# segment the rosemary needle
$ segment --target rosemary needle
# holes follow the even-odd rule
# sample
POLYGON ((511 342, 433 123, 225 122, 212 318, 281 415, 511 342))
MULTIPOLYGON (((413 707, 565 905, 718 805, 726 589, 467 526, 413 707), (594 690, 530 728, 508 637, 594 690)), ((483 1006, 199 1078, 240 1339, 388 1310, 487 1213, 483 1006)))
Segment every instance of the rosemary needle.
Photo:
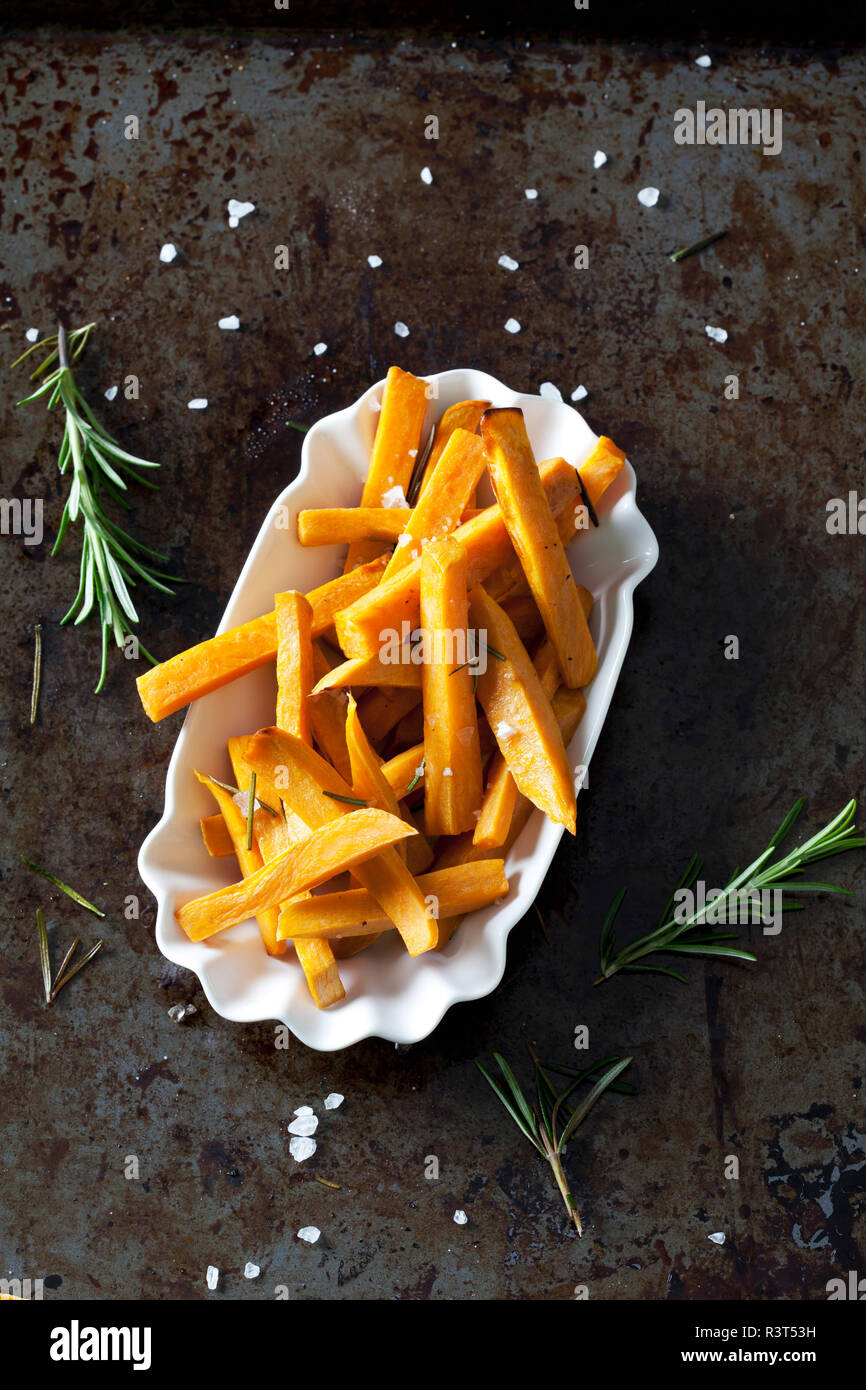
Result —
POLYGON ((22 855, 20 857, 23 864, 47 880, 73 900, 99 917, 104 918, 106 914, 68 885, 49 872, 22 855))
POLYGON ((55 982, 51 1000, 56 998, 61 989, 83 968, 88 964, 104 945, 103 941, 99 940, 65 975, 59 975, 55 982))
POLYGON ((418 784, 425 772, 426 758, 422 757, 421 765, 416 769, 414 777, 406 789, 406 795, 412 792, 418 784))
POLYGON ((246 832, 246 847, 247 851, 251 851, 252 847, 254 815, 255 805, 256 777, 256 773, 253 769, 250 774, 250 780, 248 800, 246 832))
MULTIPOLYGON (((210 780, 220 787, 234 796, 242 795, 240 789, 234 786, 225 783, 214 777, 210 777, 210 780)), ((256 795, 255 799, 260 807, 273 816, 279 818, 280 813, 263 800, 260 796, 256 795)))
POLYGON ((702 239, 691 245, 669 254, 670 261, 679 262, 708 248, 727 236, 729 232, 725 229, 702 239))
POLYGON ((52 986, 50 956, 47 930, 44 915, 40 907, 36 909, 36 916, 40 958, 46 1003, 50 1003, 52 986))
POLYGON ((34 627, 34 658, 30 713, 30 722, 32 726, 36 721, 41 680, 42 650, 42 627, 38 622, 34 627))
POLYGON ((364 808, 369 804, 365 801, 360 799, 333 793, 325 790, 323 794, 332 799, 348 804, 364 808))

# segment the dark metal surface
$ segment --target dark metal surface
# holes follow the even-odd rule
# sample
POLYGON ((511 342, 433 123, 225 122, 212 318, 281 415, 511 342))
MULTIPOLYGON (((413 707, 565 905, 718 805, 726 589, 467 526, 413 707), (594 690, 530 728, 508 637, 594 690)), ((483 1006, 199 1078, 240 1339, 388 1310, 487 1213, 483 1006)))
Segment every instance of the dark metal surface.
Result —
MULTIPOLYGON (((294 1298, 569 1298, 580 1283, 596 1298, 822 1298, 828 1278, 866 1267, 859 1217, 864 1199, 862 908, 819 900, 774 938, 755 936, 758 967, 691 966, 689 986, 631 977, 594 989, 598 925, 613 891, 628 880, 630 922, 646 930, 694 847, 719 875, 759 847, 801 791, 816 826, 863 787, 864 537, 826 534, 825 501, 864 484, 858 324, 863 322, 862 57, 714 49, 709 73, 694 66, 697 49, 369 37, 331 39, 284 33, 281 37, 13 35, 2 48, 2 362, 11 362, 28 328, 98 319, 81 377, 129 448, 164 461, 159 495, 135 497, 134 519, 190 582, 170 603, 144 598, 142 636, 163 657, 211 633, 268 504, 297 468, 301 437, 285 426, 344 406, 394 361, 419 372, 474 364, 521 390, 588 385, 587 418, 628 450, 663 558, 637 597, 635 637, 580 807, 578 839, 560 851, 539 903, 550 940, 532 913, 512 935, 506 979, 491 998, 453 1010, 430 1040, 406 1051, 376 1040, 334 1057, 275 1047, 272 1025, 239 1026, 213 1015, 192 978, 159 957, 135 854, 161 810, 164 774, 181 716, 151 727, 134 694, 136 664, 114 657, 107 692, 95 699, 96 634, 57 626, 76 589, 77 542, 48 559, 64 496, 53 465, 58 430, 39 407, 10 408, 21 380, 5 384, 3 496, 45 498, 46 539, 40 547, 3 536, 3 785, 8 833, 3 851, 0 1273, 47 1278, 46 1297, 269 1298, 284 1283, 294 1298), (517 1062, 529 1037, 548 1058, 568 1060, 577 1024, 589 1024, 593 1052, 633 1052, 640 1095, 606 1100, 567 1157, 588 1230, 578 1243, 551 1184, 475 1071, 472 1058, 497 1046, 517 1062), (674 146, 673 111, 702 97, 717 105, 783 108, 784 151, 674 146), (106 949, 48 1010, 41 1001, 34 911, 41 901, 60 947, 105 936, 106 949), (335 1090, 347 1101, 320 1123, 316 1158, 296 1166, 285 1130, 294 1109, 335 1090), (24 852, 109 908, 101 925, 16 865, 24 852), (33 623, 46 630, 40 721, 28 726, 33 623), (732 235, 701 257, 673 266, 663 253, 727 225, 732 235), (101 391, 134 373, 141 400, 102 403, 101 391), (227 198, 255 201, 257 212, 228 230, 227 198), (188 999, 200 1012, 180 1027, 166 1009, 188 999), (658 208, 641 208, 635 194, 649 183, 663 192, 658 208), (291 271, 274 271, 274 246, 290 247, 291 271), (223 1270, 219 1295, 205 1291, 207 1265, 223 1270), (324 1232, 312 1249, 295 1238, 306 1223, 324 1232), (590 270, 573 269, 575 245, 589 246, 590 270), (123 139, 126 115, 140 117, 140 140, 123 139), (128 894, 140 896, 141 920, 123 918, 128 894), (739 374, 739 400, 722 397, 728 373, 739 374), (723 658, 726 635, 739 636, 740 660, 723 658), (242 331, 219 332, 216 320, 235 312, 242 331), (158 261, 167 240, 182 252, 173 266, 158 261), (704 325, 725 326, 728 343, 710 342, 704 325), (438 142, 423 135, 428 114, 440 118, 438 142), (439 1180, 424 1179, 426 1156, 439 1157, 439 1180), (126 1156, 138 1156, 140 1179, 124 1178, 126 1156), (503 251, 521 262, 516 274, 497 267, 503 251), (739 1181, 723 1177, 730 1154, 739 1157, 739 1181), (259 1280, 241 1278, 247 1259, 262 1265, 259 1280)), ((857 865, 841 862, 838 881, 854 885, 857 865)))

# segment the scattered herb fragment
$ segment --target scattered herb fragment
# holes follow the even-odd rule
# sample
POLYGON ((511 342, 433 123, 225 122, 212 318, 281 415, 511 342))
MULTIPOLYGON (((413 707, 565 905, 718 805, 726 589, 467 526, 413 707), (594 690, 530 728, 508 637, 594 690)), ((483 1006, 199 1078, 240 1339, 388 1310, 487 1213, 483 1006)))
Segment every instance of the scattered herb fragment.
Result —
POLYGON ((673 262, 679 262, 703 251, 727 236, 729 232, 725 229, 702 239, 691 245, 669 254, 669 259, 673 262))
POLYGON ((24 856, 19 856, 23 864, 44 878, 74 901, 99 917, 104 918, 106 914, 68 885, 46 870, 42 868, 24 856))
POLYGON ((248 799, 246 833, 246 848, 249 852, 252 848, 253 828, 255 804, 256 799, 255 795, 256 787, 256 773, 253 769, 250 774, 250 781, 248 799))
POLYGON ((42 652, 42 627, 38 622, 34 627, 34 659, 30 711, 30 724, 34 725, 36 721, 41 680, 42 652))
POLYGON ((330 792, 325 790, 323 794, 332 799, 348 804, 366 808, 368 803, 364 800, 330 792))
POLYGON ((418 784, 425 771, 426 762, 426 758, 422 756, 422 761, 413 778, 406 790, 406 795, 412 792, 418 784))

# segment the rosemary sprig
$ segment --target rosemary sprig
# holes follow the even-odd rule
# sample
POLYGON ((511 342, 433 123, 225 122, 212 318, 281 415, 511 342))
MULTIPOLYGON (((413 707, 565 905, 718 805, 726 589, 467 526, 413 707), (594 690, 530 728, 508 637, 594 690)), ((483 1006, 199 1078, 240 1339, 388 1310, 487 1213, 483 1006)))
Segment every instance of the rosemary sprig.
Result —
POLYGON ((30 713, 30 725, 36 724, 41 678, 42 656, 42 627, 38 622, 34 627, 34 659, 31 698, 30 713))
POLYGON ((246 834, 246 848, 248 852, 252 849, 253 827, 254 820, 256 781, 257 774, 253 769, 250 774, 250 781, 248 799, 246 834))
POLYGON ((549 1164, 571 1220, 580 1236, 583 1232, 582 1221, 563 1168, 562 1157, 566 1144, 607 1089, 621 1089, 618 1079, 631 1062, 631 1058, 606 1058, 578 1072, 562 1068, 571 1078, 565 1089, 558 1091, 530 1046, 535 1076, 535 1099, 530 1106, 512 1070, 500 1053, 493 1053, 505 1084, 494 1079, 478 1060, 476 1065, 522 1133, 549 1164), (575 1091, 583 1084, 591 1086, 588 1093, 577 1106, 568 1103, 575 1091))
POLYGON ((334 793, 325 790, 323 794, 330 798, 343 803, 360 807, 366 808, 368 804, 365 800, 334 793))
MULTIPOLYGON (((150 563, 165 558, 130 535, 109 517, 103 504, 106 499, 128 510, 126 474, 146 486, 155 487, 137 471, 160 466, 126 452, 97 420, 75 380, 71 364, 77 360, 93 328, 93 322, 66 335, 62 324, 55 335, 31 346, 12 366, 20 365, 36 347, 52 349, 30 376, 32 381, 53 368, 33 393, 17 403, 23 404, 46 396, 49 411, 60 405, 66 418, 58 459, 58 469, 62 475, 71 469, 71 481, 52 555, 57 553, 69 524, 82 518, 83 532, 78 593, 61 623, 72 619, 79 626, 96 608, 102 630, 102 659, 96 694, 105 684, 109 634, 121 649, 135 624, 140 621, 129 591, 141 580, 164 593, 173 593, 163 580, 172 578, 150 563)), ((153 664, 155 659, 138 640, 138 650, 153 664)))
POLYGON ((90 911, 100 918, 104 918, 106 914, 68 885, 48 871, 44 869, 22 855, 20 857, 23 864, 41 876, 81 906, 90 911))
POLYGON ((668 254, 671 262, 679 262, 708 248, 727 236, 728 232, 726 229, 706 237, 689 246, 668 254))
MULTIPOLYGON (((752 920, 751 904, 756 901, 751 895, 770 890, 784 894, 813 893, 849 893, 846 889, 828 883, 801 881, 803 866, 866 845, 866 839, 853 835, 856 802, 853 798, 830 822, 796 849, 770 863, 771 856, 777 851, 801 814, 804 803, 800 797, 783 820, 765 849, 745 870, 735 872, 719 895, 711 898, 680 921, 672 911, 677 892, 691 889, 701 871, 704 861, 693 855, 664 910, 658 927, 618 950, 614 924, 627 889, 620 889, 609 908, 601 928, 600 945, 601 972, 596 985, 620 971, 664 973, 685 983, 685 976, 658 964, 646 964, 645 958, 661 952, 756 961, 754 954, 730 944, 738 938, 739 932, 714 932, 712 924, 742 922, 741 905, 747 905, 746 920, 752 920)), ((780 898, 782 911, 799 910, 805 905, 780 898)))

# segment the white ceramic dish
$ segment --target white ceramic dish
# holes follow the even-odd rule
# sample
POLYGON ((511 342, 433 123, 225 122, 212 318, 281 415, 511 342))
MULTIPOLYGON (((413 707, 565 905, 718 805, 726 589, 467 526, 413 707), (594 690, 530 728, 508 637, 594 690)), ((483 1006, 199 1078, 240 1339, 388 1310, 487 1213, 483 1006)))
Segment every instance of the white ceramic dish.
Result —
MULTIPOLYGON (((175 907, 235 879, 234 859, 210 859, 201 840, 198 818, 213 812, 212 800, 192 775, 195 767, 230 781, 226 739, 273 723, 276 691, 273 669, 266 666, 197 701, 188 711, 168 768, 164 814, 139 851, 139 871, 158 902, 156 938, 163 955, 196 973, 214 1010, 236 1021, 281 1020, 308 1046, 323 1051, 341 1049, 369 1036, 413 1044, 433 1031, 451 1004, 483 997, 496 988, 504 971, 508 933, 536 898, 563 831, 536 811, 507 858, 510 891, 505 902, 470 915, 445 950, 410 959, 395 932, 385 934, 371 949, 339 964, 347 998, 324 1012, 316 1010, 294 957, 268 958, 252 920, 202 943, 190 942, 174 920, 175 907)), ((221 632, 273 609, 273 592, 291 588, 308 591, 338 573, 343 548, 302 548, 296 540, 294 518, 301 508, 357 505, 366 472, 384 383, 380 381, 349 408, 319 420, 304 438, 300 475, 276 499, 251 550, 219 626, 221 632)), ((596 597, 590 626, 599 652, 598 672, 587 692, 587 710, 569 750, 572 766, 589 766, 633 630, 633 589, 652 569, 658 557, 657 539, 637 507, 635 473, 628 463, 599 506, 600 527, 581 534, 569 552, 577 577, 596 597)), ((473 398, 522 407, 537 458, 561 456, 578 465, 588 456, 598 439, 578 413, 568 405, 514 392, 487 374, 473 370, 454 370, 431 375, 430 421, 456 401, 473 398)))

